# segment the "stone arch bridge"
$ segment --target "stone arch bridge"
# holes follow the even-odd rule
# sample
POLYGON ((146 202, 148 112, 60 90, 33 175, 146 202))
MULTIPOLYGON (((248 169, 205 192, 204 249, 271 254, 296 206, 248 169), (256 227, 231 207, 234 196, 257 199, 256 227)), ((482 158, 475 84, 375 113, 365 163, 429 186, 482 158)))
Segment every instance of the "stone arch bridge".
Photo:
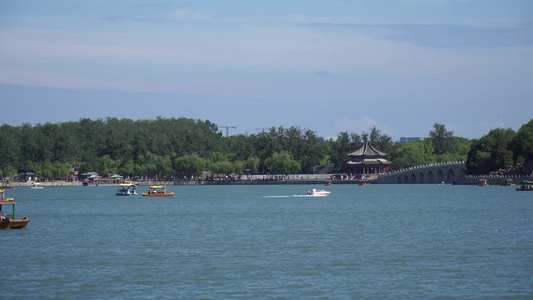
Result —
POLYGON ((402 170, 390 172, 386 174, 380 174, 377 179, 377 183, 439 183, 441 182, 452 183, 460 178, 464 178, 466 174, 466 166, 465 162, 449 162, 447 163, 439 163, 407 168, 402 170))

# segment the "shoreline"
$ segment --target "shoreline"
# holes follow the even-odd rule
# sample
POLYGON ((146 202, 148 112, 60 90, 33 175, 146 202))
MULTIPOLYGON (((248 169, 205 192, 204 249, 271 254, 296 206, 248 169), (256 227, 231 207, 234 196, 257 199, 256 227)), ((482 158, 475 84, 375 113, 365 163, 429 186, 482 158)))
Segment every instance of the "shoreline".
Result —
MULTIPOLYGON (((201 180, 203 181, 132 181, 132 183, 138 186, 150 186, 154 185, 175 186, 190 186, 213 185, 283 185, 288 184, 311 185, 323 185, 327 182, 323 180, 217 180, 207 181, 201 180)), ((44 187, 62 187, 83 186, 82 182, 52 181, 45 182, 39 182, 40 185, 44 187)), ((6 186, 21 187, 30 187, 34 184, 31 182, 9 182, 6 186)), ((363 181, 347 180, 338 180, 334 181, 327 181, 337 184, 357 184, 363 181)), ((100 184, 98 185, 91 185, 87 187, 106 186, 111 186, 115 187, 119 184, 100 184)))
MULTIPOLYGON (((275 180, 269 179, 263 180, 259 179, 253 180, 211 180, 185 181, 181 180, 171 181, 132 181, 135 185, 142 186, 162 185, 167 186, 199 186, 222 185, 311 185, 324 185, 329 181, 332 185, 339 184, 359 184, 363 182, 368 182, 372 184, 440 184, 440 182, 422 183, 401 183, 379 182, 379 178, 371 180, 342 180, 306 179, 291 179, 275 180)), ((490 185, 503 185, 506 178, 514 179, 514 183, 518 184, 522 181, 533 181, 533 177, 529 176, 519 177, 486 177, 490 185)), ((47 181, 38 183, 44 187, 62 187, 83 186, 82 182, 76 181, 72 182, 66 181, 47 181)), ((8 189, 9 186, 15 187, 31 187, 34 182, 4 182, 4 184, 0 184, 0 189, 8 189)), ((458 179, 454 185, 477 185, 479 180, 478 176, 458 179)), ((118 184, 100 184, 91 186, 118 186, 118 184)), ((451 183, 446 182, 446 185, 453 185, 451 183)))

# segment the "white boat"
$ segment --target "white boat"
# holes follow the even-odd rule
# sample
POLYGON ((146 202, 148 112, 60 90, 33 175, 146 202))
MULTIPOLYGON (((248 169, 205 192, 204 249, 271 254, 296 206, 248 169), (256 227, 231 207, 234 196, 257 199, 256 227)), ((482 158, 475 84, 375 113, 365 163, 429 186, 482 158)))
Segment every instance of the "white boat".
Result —
POLYGON ((43 189, 43 186, 40 185, 40 183, 34 182, 32 186, 30 186, 30 189, 43 189))
POLYGON ((128 196, 137 195, 136 189, 136 185, 134 184, 127 183, 123 184, 119 184, 119 188, 116 193, 117 196, 128 196))
POLYGON ((307 191, 307 195, 311 196, 322 197, 328 196, 331 192, 330 191, 326 191, 322 189, 320 190, 316 190, 318 189, 313 188, 313 190, 309 191, 307 191))

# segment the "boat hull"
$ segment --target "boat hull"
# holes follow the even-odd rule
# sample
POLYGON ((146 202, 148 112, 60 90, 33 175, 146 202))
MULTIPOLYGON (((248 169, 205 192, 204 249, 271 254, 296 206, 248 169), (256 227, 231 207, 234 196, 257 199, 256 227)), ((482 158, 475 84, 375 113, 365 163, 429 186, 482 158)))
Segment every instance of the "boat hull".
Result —
POLYGON ((172 197, 174 196, 174 192, 170 193, 161 193, 153 194, 143 193, 142 195, 145 197, 172 197))
POLYGON ((324 197, 328 196, 331 192, 322 190, 318 191, 311 192, 313 191, 308 191, 307 194, 308 196, 317 197, 324 197))
POLYGON ((0 229, 22 229, 26 227, 29 221, 29 220, 27 217, 22 219, 10 219, 12 218, 4 219, 4 220, 0 222, 0 229))

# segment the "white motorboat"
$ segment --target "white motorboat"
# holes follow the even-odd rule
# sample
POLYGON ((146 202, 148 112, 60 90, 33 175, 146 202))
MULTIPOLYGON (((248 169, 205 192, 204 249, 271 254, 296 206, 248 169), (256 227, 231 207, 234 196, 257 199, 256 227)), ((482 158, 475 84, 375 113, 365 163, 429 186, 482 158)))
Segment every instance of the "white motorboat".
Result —
POLYGON ((42 187, 41 184, 36 182, 35 181, 31 187, 30 185, 30 189, 43 189, 43 185, 42 187))
POLYGON ((331 192, 330 191, 326 191, 322 189, 320 190, 316 190, 318 189, 313 188, 313 190, 309 191, 307 191, 307 195, 311 196, 322 197, 328 196, 331 192))

